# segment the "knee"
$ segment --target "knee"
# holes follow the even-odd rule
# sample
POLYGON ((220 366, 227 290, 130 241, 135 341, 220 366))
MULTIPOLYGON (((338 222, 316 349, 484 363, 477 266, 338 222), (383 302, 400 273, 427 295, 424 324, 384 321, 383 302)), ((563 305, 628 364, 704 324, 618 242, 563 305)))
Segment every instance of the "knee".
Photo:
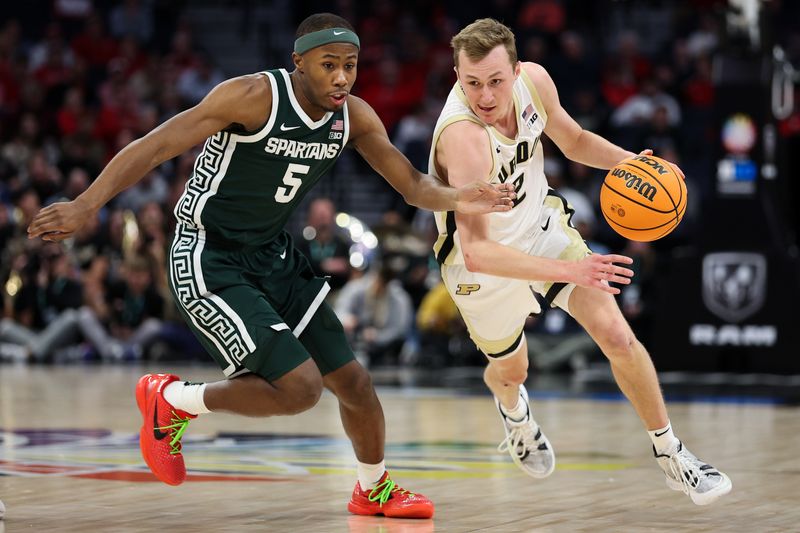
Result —
POLYGON ((337 397, 341 401, 348 405, 358 402, 375 394, 372 381, 370 375, 364 367, 359 364, 352 364, 336 371, 326 377, 326 384, 337 397))
MULTIPOLYGON (((495 364, 494 370, 493 374, 505 384, 516 385, 522 384, 526 381, 528 374, 528 361, 526 357, 524 358, 519 358, 515 364, 495 364)), ((484 372, 484 380, 488 386, 488 381, 491 377, 492 372, 484 372)))
POLYGON ((285 389, 280 391, 280 395, 284 405, 286 414, 297 414, 312 408, 317 404, 321 396, 323 388, 322 376, 317 372, 304 372, 292 380, 285 389))
POLYGON ((245 375, 235 379, 241 383, 248 383, 246 393, 249 398, 248 412, 250 416, 292 415, 308 410, 317 404, 321 396, 322 388, 322 379, 319 372, 304 365, 293 370, 272 383, 254 374, 245 375))
POLYGON ((619 362, 623 363, 633 357, 635 353, 634 348, 637 341, 632 331, 622 323, 616 323, 610 327, 606 328, 601 339, 598 339, 598 343, 606 356, 613 362, 619 362))

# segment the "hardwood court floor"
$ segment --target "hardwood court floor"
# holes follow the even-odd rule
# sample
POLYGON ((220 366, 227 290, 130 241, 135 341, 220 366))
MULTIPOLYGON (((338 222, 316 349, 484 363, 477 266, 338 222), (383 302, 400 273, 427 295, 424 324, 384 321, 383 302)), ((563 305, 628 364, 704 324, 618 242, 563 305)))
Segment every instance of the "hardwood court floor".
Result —
POLYGON ((495 449, 503 435, 489 394, 461 395, 442 389, 379 388, 387 420, 387 461, 396 479, 404 486, 433 498, 438 508, 434 520, 414 521, 350 516, 345 506, 354 482, 354 459, 340 425, 335 399, 327 393, 312 411, 293 417, 250 419, 221 414, 206 415, 192 423, 183 442, 191 479, 178 488, 155 482, 139 457, 137 437, 140 420, 133 396, 135 382, 143 371, 176 371, 184 378, 214 380, 219 373, 208 367, 185 368, 161 364, 158 369, 131 366, 49 367, 0 366, 0 497, 8 507, 0 531, 203 531, 346 532, 350 533, 578 531, 800 531, 800 461, 797 454, 800 409, 763 404, 687 403, 670 405, 673 427, 694 453, 730 474, 734 492, 710 507, 696 507, 685 495, 668 490, 650 451, 650 443, 627 402, 572 399, 534 399, 534 411, 558 453, 558 470, 543 482, 525 476, 495 449))

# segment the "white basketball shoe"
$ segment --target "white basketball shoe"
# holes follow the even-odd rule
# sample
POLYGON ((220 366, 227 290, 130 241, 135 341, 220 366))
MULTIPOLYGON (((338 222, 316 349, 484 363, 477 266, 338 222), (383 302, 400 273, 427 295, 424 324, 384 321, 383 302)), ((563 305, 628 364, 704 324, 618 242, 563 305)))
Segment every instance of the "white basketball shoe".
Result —
POLYGON ((544 478, 550 475, 554 470, 556 461, 554 452, 550 443, 531 415, 528 400, 528 395, 524 386, 520 384, 520 396, 527 409, 527 413, 524 419, 518 422, 507 417, 502 411, 499 400, 495 397, 495 402, 502 419, 506 437, 498 447, 498 451, 503 452, 508 451, 514 463, 529 475, 535 478, 544 478))
POLYGON ((689 451, 679 442, 677 450, 671 454, 657 454, 654 447, 654 455, 666 475, 666 484, 671 490, 681 491, 690 496, 693 502, 698 505, 708 505, 720 497, 730 492, 732 488, 732 483, 728 476, 710 465, 701 461, 689 451))

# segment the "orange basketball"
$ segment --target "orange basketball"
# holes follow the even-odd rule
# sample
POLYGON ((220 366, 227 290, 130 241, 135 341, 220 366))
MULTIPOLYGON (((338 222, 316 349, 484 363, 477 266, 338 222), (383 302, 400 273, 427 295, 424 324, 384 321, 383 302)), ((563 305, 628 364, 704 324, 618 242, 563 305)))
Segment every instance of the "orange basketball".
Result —
POLYGON ((638 155, 623 161, 611 169, 606 176, 600 194, 600 202, 603 215, 614 230, 625 238, 636 241, 653 241, 665 236, 675 229, 680 222, 685 212, 687 204, 687 189, 684 181, 669 162, 654 156, 638 155))

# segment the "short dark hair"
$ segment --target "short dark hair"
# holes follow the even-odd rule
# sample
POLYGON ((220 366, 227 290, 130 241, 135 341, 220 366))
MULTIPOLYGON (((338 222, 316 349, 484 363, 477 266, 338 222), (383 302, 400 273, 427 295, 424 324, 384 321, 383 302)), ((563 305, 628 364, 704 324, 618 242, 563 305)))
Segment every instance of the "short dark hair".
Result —
POLYGON ((337 15, 330 13, 320 13, 311 15, 302 21, 299 25, 296 32, 295 38, 324 29, 333 28, 344 28, 349 30, 355 32, 353 26, 345 19, 337 15))

